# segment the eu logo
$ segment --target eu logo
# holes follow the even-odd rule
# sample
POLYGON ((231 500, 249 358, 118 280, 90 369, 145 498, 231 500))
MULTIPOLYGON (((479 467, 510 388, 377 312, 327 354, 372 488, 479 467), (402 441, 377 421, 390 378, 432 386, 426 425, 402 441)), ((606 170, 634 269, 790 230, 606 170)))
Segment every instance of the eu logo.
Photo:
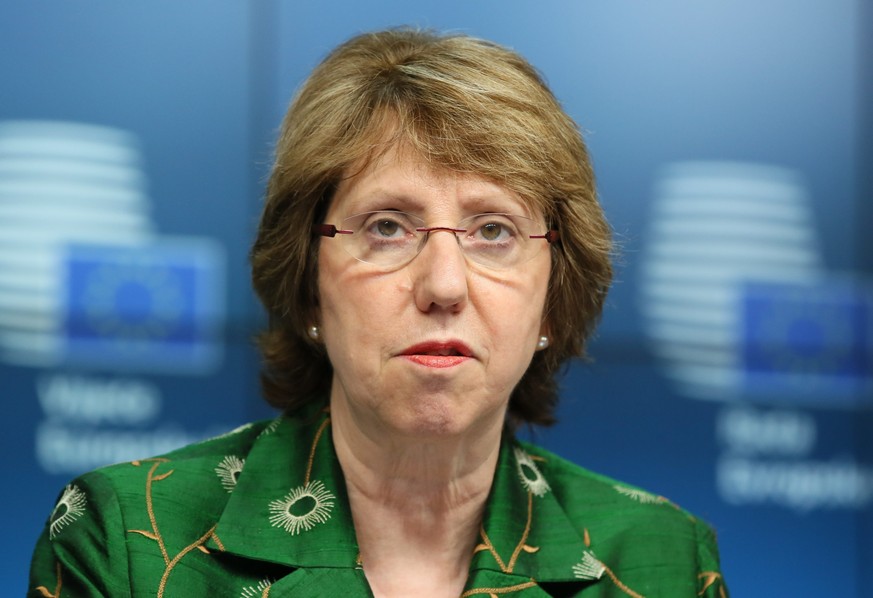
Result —
POLYGON ((873 312, 873 300, 861 285, 830 280, 826 283, 789 284, 757 283, 746 285, 743 295, 743 359, 746 393, 752 397, 782 398, 785 402, 812 402, 828 404, 851 404, 867 397, 871 378, 871 316, 873 312))
POLYGON ((173 373, 205 373, 214 369, 221 360, 224 321, 223 280, 224 264, 223 253, 218 245, 208 240, 189 238, 175 239, 162 237, 146 243, 121 246, 97 245, 72 245, 68 247, 65 263, 67 297, 63 332, 64 362, 76 366, 173 373))

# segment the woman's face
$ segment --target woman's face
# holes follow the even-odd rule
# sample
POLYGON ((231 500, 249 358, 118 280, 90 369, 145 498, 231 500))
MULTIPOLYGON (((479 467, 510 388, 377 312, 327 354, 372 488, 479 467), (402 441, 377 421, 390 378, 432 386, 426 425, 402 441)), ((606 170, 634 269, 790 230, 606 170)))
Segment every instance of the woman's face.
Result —
MULTIPOLYGON (((334 371, 331 399, 334 409, 350 413, 356 425, 377 441, 386 434, 421 438, 500 430, 511 391, 529 366, 540 336, 547 331, 542 320, 552 258, 545 240, 534 239, 529 242, 543 245, 531 260, 510 269, 490 270, 467 260, 453 232, 432 231, 422 250, 410 263, 390 271, 360 262, 344 251, 338 238, 322 238, 319 253, 319 327, 334 371)), ((482 178, 434 169, 413 152, 393 150, 359 173, 340 182, 324 222, 338 225, 347 216, 378 210, 398 210, 420 217, 427 227, 455 227, 466 217, 482 213, 509 213, 534 217, 543 233, 542 215, 532 213, 516 195, 482 178)))

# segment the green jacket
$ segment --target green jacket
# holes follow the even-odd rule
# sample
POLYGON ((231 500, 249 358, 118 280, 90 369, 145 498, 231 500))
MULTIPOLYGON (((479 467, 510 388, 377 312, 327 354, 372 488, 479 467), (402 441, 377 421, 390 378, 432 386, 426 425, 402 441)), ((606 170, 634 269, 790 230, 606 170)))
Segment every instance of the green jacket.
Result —
MULTIPOLYGON (((362 569, 344 481, 329 433, 330 418, 324 410, 308 414, 247 425, 229 434, 186 447, 161 457, 110 466, 82 476, 65 488, 37 544, 33 559, 28 597, 281 597, 372 596, 362 569)), ((539 448, 507 438, 504 442, 463 596, 508 596, 526 598, 550 596, 680 598, 727 596, 711 528, 666 500, 591 473, 539 448)))

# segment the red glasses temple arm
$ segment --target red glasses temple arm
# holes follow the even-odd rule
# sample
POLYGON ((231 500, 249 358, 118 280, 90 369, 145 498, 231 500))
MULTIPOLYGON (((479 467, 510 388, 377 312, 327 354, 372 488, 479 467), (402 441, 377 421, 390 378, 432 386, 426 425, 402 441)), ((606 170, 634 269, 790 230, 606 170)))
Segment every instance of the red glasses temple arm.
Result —
POLYGON ((555 230, 548 230, 545 234, 541 235, 531 235, 530 238, 538 238, 545 239, 548 243, 552 244, 559 240, 560 236, 559 231, 555 230))
POLYGON ((338 234, 353 234, 353 231, 347 230, 338 229, 335 225, 331 224, 317 224, 313 226, 313 232, 316 234, 327 237, 334 237, 338 234))

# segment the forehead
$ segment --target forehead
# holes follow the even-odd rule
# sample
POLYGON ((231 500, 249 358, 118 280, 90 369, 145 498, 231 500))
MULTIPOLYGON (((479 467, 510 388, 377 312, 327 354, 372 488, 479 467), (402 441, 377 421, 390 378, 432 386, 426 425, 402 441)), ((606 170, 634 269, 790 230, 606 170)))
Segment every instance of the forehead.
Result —
POLYGON ((486 212, 505 212, 531 216, 538 211, 515 192, 485 177, 472 173, 458 172, 433 163, 411 148, 396 145, 364 162, 360 161, 346 170, 336 189, 328 211, 332 214, 340 213, 345 216, 366 211, 394 209, 426 215, 457 211, 463 214, 486 212))

